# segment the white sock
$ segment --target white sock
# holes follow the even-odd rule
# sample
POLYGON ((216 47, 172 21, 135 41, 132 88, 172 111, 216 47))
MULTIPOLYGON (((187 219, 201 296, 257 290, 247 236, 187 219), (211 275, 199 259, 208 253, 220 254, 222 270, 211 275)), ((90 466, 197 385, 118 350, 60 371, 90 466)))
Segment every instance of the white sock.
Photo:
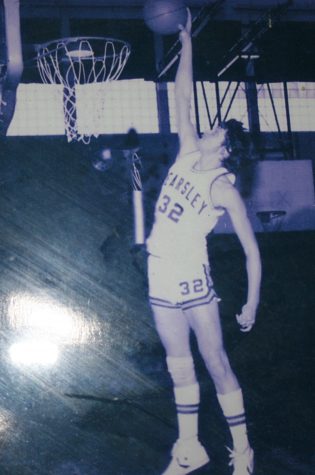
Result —
POLYGON ((183 440, 192 439, 196 439, 198 436, 198 413, 199 409, 200 395, 199 385, 200 384, 196 383, 191 385, 182 387, 174 387, 174 392, 177 412, 178 424, 179 439, 183 440))
POLYGON ((224 415, 228 423, 232 438, 235 451, 242 452, 249 446, 247 433, 246 418, 243 399, 242 391, 243 390, 239 389, 232 392, 225 394, 217 394, 218 400, 222 409, 224 415))

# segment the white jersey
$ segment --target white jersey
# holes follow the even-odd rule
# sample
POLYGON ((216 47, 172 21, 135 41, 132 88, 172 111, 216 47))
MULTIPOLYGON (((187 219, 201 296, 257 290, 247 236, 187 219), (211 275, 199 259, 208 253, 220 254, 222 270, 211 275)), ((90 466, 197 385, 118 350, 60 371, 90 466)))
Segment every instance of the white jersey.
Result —
POLYGON ((224 167, 202 171, 196 169, 197 162, 200 157, 200 151, 187 154, 179 158, 170 169, 162 187, 155 209, 155 220, 150 235, 147 240, 147 249, 150 254, 160 257, 186 259, 199 259, 207 262, 207 246, 206 237, 214 228, 220 215, 224 214, 224 209, 215 208, 211 202, 210 191, 211 186, 215 179, 223 175, 227 176, 231 183, 235 183, 235 176, 227 171, 224 167))

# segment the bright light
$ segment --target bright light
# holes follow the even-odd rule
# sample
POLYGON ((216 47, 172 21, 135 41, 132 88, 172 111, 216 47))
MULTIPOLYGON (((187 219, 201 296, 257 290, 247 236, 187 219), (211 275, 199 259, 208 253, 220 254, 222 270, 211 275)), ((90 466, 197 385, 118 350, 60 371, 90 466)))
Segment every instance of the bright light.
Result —
POLYGON ((17 365, 28 366, 34 365, 43 366, 52 366, 57 362, 59 354, 59 349, 56 345, 48 341, 26 340, 25 341, 17 342, 11 345, 9 352, 12 362, 17 365))
POLYGON ((14 431, 14 418, 13 413, 12 413, 7 410, 3 408, 0 408, 0 444, 5 440, 7 436, 14 431))
POLYGON ((18 294, 11 297, 8 310, 8 315, 11 326, 16 329, 24 329, 30 332, 36 331, 42 338, 65 343, 70 343, 85 342, 91 331, 83 315, 50 299, 28 294, 18 294))
POLYGON ((112 158, 111 151, 110 149, 106 148, 102 150, 101 154, 101 158, 104 160, 110 160, 112 158))

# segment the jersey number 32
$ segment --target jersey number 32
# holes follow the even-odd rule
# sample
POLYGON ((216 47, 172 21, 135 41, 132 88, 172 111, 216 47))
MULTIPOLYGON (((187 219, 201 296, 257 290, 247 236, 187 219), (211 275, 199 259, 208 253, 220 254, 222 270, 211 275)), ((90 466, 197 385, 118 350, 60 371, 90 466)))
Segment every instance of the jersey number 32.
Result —
POLYGON ((158 211, 162 213, 167 215, 168 218, 175 222, 178 222, 180 218, 184 211, 184 209, 181 205, 177 203, 173 203, 171 199, 168 195, 163 195, 163 196, 160 201, 160 203, 158 207, 158 211))

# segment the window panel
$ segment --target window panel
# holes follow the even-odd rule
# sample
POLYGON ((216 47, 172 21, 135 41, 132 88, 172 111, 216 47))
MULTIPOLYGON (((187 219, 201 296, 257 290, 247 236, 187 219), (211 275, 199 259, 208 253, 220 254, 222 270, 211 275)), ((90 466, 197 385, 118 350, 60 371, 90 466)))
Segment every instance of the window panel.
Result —
POLYGON ((64 123, 62 85, 32 84, 25 84, 21 83, 18 88, 17 93, 16 107, 13 119, 8 130, 7 135, 16 136, 57 135, 63 135, 65 131, 64 123))
MULTIPOLYGON (((139 79, 135 79, 76 86, 77 122, 80 133, 97 135, 105 134, 126 133, 132 126, 140 133, 159 133, 156 91, 155 83, 139 79)), ((20 84, 18 88, 16 110, 7 135, 64 135, 63 90, 62 85, 37 84, 20 84)), ((288 82, 288 90, 292 131, 315 131, 315 82, 288 82)), ((267 84, 257 85, 261 132, 277 132, 276 122, 267 86, 267 84)), ((245 128, 249 128, 244 83, 241 83, 233 100, 227 118, 236 118, 244 123, 245 128)), ((287 124, 283 84, 273 82, 270 86, 281 131, 287 131, 287 124)), ((209 129, 209 120, 201 83, 197 82, 197 89, 199 116, 201 132, 209 129)), ((212 123, 216 115, 217 109, 215 83, 203 82, 212 123)), ((167 83, 171 132, 175 134, 177 130, 175 112, 174 83, 167 83)), ((221 115, 224 119, 237 84, 233 82, 222 105, 221 115)), ((227 89, 228 82, 219 82, 219 90, 221 101, 227 89)), ((191 106, 191 121, 196 126, 195 105, 192 97, 191 106)))
MULTIPOLYGON (((273 132, 278 130, 275 115, 273 111, 272 104, 268 88, 266 84, 257 85, 258 101, 259 114, 260 124, 260 128, 262 132, 273 132)), ((269 84, 279 125, 281 131, 287 131, 287 123, 285 107, 284 92, 283 83, 271 83, 269 84)))
POLYGON ((77 123, 79 132, 88 134, 117 133, 125 133, 132 127, 136 129, 139 133, 158 133, 158 121, 156 95, 154 83, 141 80, 127 80, 125 81, 113 81, 106 83, 99 83, 77 86, 76 90, 77 96, 77 112, 78 118, 77 123))
MULTIPOLYGON (((126 133, 132 126, 140 133, 159 133, 155 83, 136 79, 76 86, 76 107, 78 132, 82 134, 91 134, 126 133)), ((63 106, 63 89, 61 85, 34 84, 20 84, 18 90, 16 111, 7 135, 63 135, 65 132, 63 106)))
POLYGON ((291 122, 291 127, 293 131, 315 131, 315 116, 314 112, 315 108, 315 82, 291 82, 286 86, 288 87, 289 103, 291 122))
MULTIPOLYGON (((203 82, 205 93, 204 94, 201 82, 197 82, 197 87, 198 105, 200 126, 201 132, 209 130, 210 126, 206 103, 205 102, 204 95, 206 98, 212 124, 217 114, 217 106, 215 84, 208 82, 203 82)), ((244 85, 240 84, 233 101, 230 109, 227 115, 226 120, 234 118, 243 122, 245 128, 248 128, 248 119, 245 92, 244 91, 244 85)), ((168 91, 170 118, 171 132, 175 133, 177 130, 175 110, 174 83, 168 83, 168 91)), ((238 84, 233 82, 227 93, 221 109, 222 118, 224 118, 228 110, 234 92, 238 84)), ((227 88, 228 84, 227 82, 219 82, 219 92, 222 100, 227 88)), ((191 120, 194 125, 196 125, 196 120, 194 100, 192 97, 191 106, 191 120)))

